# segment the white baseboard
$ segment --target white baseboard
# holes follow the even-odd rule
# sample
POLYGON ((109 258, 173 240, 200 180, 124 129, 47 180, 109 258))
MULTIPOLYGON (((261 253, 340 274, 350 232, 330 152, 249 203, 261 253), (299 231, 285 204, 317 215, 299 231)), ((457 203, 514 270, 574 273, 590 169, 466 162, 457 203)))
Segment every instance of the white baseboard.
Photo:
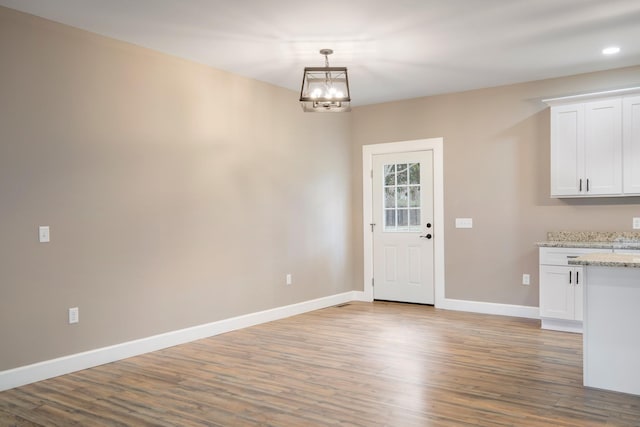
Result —
POLYGON ((354 298, 353 299, 354 301, 367 302, 371 302, 374 300, 370 297, 368 297, 366 293, 362 291, 353 291, 354 298))
POLYGON ((541 329, 552 330, 564 332, 579 333, 583 333, 583 322, 581 321, 564 320, 560 319, 555 319, 541 318, 541 329))
POLYGON ((440 303, 435 307, 450 310, 463 311, 487 314, 539 319, 539 308, 535 307, 505 304, 482 302, 463 300, 452 299, 444 298, 441 305, 440 303))
POLYGON ((360 301, 364 300, 364 293, 359 291, 351 291, 290 305, 231 318, 135 340, 111 346, 88 351, 41 362, 4 371, 0 371, 0 391, 6 390, 31 383, 135 356, 235 330, 308 312, 356 300, 360 301))

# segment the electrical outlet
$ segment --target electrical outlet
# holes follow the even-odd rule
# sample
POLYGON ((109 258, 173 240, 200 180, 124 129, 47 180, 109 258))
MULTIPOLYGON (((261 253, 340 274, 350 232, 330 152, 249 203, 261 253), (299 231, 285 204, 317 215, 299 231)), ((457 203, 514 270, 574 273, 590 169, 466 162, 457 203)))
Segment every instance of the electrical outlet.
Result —
POLYGON ((632 224, 632 228, 635 229, 640 229, 640 217, 633 217, 632 224))
POLYGON ((49 226, 39 226, 38 232, 39 234, 39 242, 41 243, 45 243, 50 242, 50 230, 49 226))
POLYGON ((291 285, 292 283, 292 276, 291 274, 287 274, 286 277, 286 285, 291 285))
POLYGON ((79 308, 77 307, 72 307, 74 308, 69 308, 68 313, 68 320, 69 324, 74 324, 79 322, 79 308))
POLYGON ((530 285, 530 275, 528 274, 523 274, 522 277, 522 284, 525 285, 530 285))

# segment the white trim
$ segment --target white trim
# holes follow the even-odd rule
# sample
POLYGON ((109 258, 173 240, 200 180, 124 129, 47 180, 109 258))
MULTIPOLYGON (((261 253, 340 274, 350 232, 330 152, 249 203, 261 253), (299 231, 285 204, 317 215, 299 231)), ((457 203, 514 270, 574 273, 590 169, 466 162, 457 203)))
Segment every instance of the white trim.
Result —
POLYGON ((541 101, 551 106, 561 105, 568 103, 580 102, 586 100, 597 99, 602 98, 619 96, 640 93, 640 87, 630 87, 632 88, 627 88, 581 94, 545 99, 541 101))
POLYGON ((372 155, 432 150, 433 154, 434 200, 434 272, 435 306, 440 307, 444 300, 445 293, 444 254, 444 209, 443 138, 426 139, 367 145, 362 147, 363 155, 363 215, 364 259, 364 298, 368 301, 373 301, 373 289, 372 285, 373 273, 373 245, 370 225, 373 221, 372 198, 372 181, 371 177, 372 155))
POLYGON ((541 329, 552 330, 566 332, 579 333, 583 333, 583 323, 580 321, 571 320, 555 319, 541 318, 541 329))
POLYGON ((535 319, 539 319, 539 308, 537 307, 515 305, 494 303, 471 301, 465 300, 449 299, 447 298, 442 301, 439 307, 444 309, 496 315, 509 316, 535 319))
POLYGON ((118 344, 24 366, 0 372, 0 392, 16 387, 123 359, 236 330, 348 302, 356 300, 365 300, 363 292, 351 291, 299 303, 226 319, 118 344))
POLYGON ((353 291, 354 296, 353 301, 366 302, 372 302, 372 299, 369 299, 365 293, 366 292, 360 291, 353 291))

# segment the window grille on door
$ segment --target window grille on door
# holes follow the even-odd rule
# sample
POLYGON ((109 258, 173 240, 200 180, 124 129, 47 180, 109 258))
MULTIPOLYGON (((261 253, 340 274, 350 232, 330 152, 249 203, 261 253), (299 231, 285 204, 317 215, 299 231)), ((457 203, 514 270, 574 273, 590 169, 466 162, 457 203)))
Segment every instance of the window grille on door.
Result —
POLYGON ((420 195, 421 191, 420 180, 420 163, 399 163, 395 164, 387 164, 383 166, 384 170, 384 192, 383 196, 384 204, 384 232, 413 232, 420 231, 421 202, 420 195))

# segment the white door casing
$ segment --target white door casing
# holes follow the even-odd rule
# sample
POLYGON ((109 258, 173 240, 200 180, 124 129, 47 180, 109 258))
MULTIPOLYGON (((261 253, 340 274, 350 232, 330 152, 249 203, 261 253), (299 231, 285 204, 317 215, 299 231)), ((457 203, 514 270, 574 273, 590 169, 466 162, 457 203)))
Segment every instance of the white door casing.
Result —
POLYGON ((434 304, 433 249, 433 152, 429 150, 421 151, 373 155, 373 239, 374 299, 427 304, 434 304))
POLYGON ((437 138, 427 139, 378 144, 363 146, 363 207, 364 273, 364 300, 372 301, 374 297, 373 281, 374 269, 373 235, 370 224, 374 223, 373 216, 373 180, 372 176, 374 156, 379 154, 400 153, 423 151, 428 151, 432 153, 433 168, 432 172, 433 182, 433 219, 432 223, 433 271, 434 302, 436 307, 445 305, 444 246, 444 211, 443 206, 444 196, 443 173, 443 138, 437 138))

